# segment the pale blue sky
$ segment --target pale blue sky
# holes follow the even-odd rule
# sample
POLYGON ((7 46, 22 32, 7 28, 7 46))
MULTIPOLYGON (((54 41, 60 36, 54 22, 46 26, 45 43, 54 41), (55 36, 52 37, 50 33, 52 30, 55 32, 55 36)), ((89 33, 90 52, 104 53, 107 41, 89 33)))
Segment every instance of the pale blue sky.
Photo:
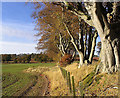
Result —
POLYGON ((36 38, 36 37, 33 35, 37 33, 38 32, 34 30, 35 24, 33 23, 34 21, 32 17, 31 19, 31 15, 34 10, 33 9, 33 5, 30 3, 29 2, 26 6, 25 2, 2 2, 2 27, 0 27, 1 30, 2 28, 2 41, 0 41, 0 43, 2 46, 2 47, 0 51, 0 53, 18 53, 16 54, 23 53, 35 53, 38 51, 36 50, 35 49, 37 43, 36 38))

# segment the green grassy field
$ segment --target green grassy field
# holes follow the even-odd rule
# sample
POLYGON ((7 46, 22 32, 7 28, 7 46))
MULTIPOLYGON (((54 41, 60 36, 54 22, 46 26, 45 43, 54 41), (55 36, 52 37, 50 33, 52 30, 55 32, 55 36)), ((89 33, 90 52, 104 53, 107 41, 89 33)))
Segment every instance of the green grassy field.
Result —
POLYGON ((36 63, 34 64, 2 64, 2 92, 3 94, 1 95, 5 96, 9 96, 20 95, 18 94, 22 93, 22 91, 26 89, 31 85, 35 84, 36 80, 36 76, 35 74, 25 73, 22 71, 30 67, 35 67, 39 66, 44 67, 51 67, 55 65, 55 63, 36 63))

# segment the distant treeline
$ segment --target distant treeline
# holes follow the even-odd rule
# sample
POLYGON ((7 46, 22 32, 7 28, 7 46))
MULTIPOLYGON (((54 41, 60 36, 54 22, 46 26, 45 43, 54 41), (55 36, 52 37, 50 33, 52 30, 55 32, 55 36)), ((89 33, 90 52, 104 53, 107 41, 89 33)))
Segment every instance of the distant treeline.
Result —
POLYGON ((44 53, 41 52, 40 54, 33 54, 35 53, 29 54, 17 54, 19 55, 15 54, 2 54, 2 63, 32 63, 45 62, 52 62, 53 60, 53 59, 49 57, 44 53))

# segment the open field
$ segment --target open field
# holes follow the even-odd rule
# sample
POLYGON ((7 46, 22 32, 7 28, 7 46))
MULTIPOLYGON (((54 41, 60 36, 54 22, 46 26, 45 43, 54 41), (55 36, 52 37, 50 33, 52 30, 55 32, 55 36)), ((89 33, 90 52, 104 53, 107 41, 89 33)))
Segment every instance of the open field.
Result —
POLYGON ((30 63, 26 64, 2 64, 2 72, 5 73, 16 73, 21 72, 21 71, 30 67, 37 67, 38 66, 43 67, 47 67, 51 66, 51 67, 55 65, 55 63, 30 63))
MULTIPOLYGON (((42 89, 42 85, 44 81, 43 77, 37 75, 39 75, 42 73, 37 74, 33 73, 26 73, 22 70, 24 70, 30 67, 34 68, 39 66, 40 67, 51 67, 55 65, 55 63, 37 63, 35 64, 3 64, 2 67, 2 90, 3 96, 18 96, 31 95, 35 96, 37 95, 35 94, 39 92, 34 93, 33 92, 33 91, 30 92, 31 88, 33 88, 34 87, 34 89, 37 89, 34 86, 36 85, 39 87, 39 85, 42 89), (30 93, 29 94, 26 94, 26 91, 30 93)), ((40 91, 39 89, 38 91, 40 91)))

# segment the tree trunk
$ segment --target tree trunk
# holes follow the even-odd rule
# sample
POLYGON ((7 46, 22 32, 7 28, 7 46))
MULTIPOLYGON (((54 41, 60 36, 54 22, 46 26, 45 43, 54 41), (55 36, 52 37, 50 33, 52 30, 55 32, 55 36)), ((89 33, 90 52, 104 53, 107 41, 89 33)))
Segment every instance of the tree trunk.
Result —
POLYGON ((109 24, 107 20, 107 18, 103 12, 102 12, 101 8, 104 8, 101 5, 101 3, 95 2, 94 2, 91 7, 88 7, 87 11, 88 10, 90 10, 89 13, 91 15, 93 24, 94 24, 94 26, 98 32, 99 35, 101 39, 102 48, 101 51, 101 64, 99 65, 102 65, 97 67, 100 67, 96 69, 100 70, 98 71, 110 73, 115 72, 118 70, 120 63, 120 38, 119 27, 118 27, 120 24, 119 22, 109 24), (92 8, 90 9, 88 8, 92 8))
POLYGON ((98 32, 99 36, 100 36, 102 45, 101 56, 101 62, 97 69, 100 71, 99 69, 101 69, 102 72, 116 72, 120 66, 120 35, 119 31, 120 31, 119 25, 120 25, 119 17, 120 7, 119 2, 115 3, 113 10, 113 13, 116 13, 113 16, 114 19, 113 23, 111 18, 110 20, 109 14, 113 14, 112 13, 108 13, 105 8, 102 4, 101 2, 95 2, 97 0, 94 0, 94 2, 85 3, 84 3, 86 11, 87 9, 88 14, 84 13, 84 11, 79 10, 75 10, 77 9, 73 7, 75 6, 70 6, 69 5, 69 3, 64 2, 66 6, 70 11, 82 19, 88 24, 91 26, 94 26, 98 32), (90 19, 89 17, 90 15, 90 19), (68 7, 69 6, 69 9, 68 7))
POLYGON ((81 20, 79 16, 78 18, 79 22, 79 27, 80 25, 79 30, 79 49, 81 49, 81 52, 84 53, 84 47, 83 34, 83 23, 82 18, 81 20))
POLYGON ((78 52, 80 61, 79 60, 79 64, 78 68, 79 68, 83 65, 84 61, 84 57, 82 52, 78 52))
POLYGON ((86 57, 87 45, 86 47, 87 41, 87 32, 85 30, 85 34, 84 47, 84 58, 86 61, 86 57))
POLYGON ((102 47, 100 56, 103 67, 102 65, 101 69, 99 65, 99 68, 98 68, 100 72, 111 73, 116 72, 118 69, 120 65, 120 34, 116 35, 115 36, 115 31, 114 30, 110 30, 110 34, 109 32, 110 36, 109 34, 106 39, 106 37, 101 38, 102 47))
POLYGON ((76 54, 76 50, 75 49, 72 55, 72 60, 74 60, 76 54))
POLYGON ((88 45, 88 58, 87 56, 88 60, 90 55, 92 44, 92 27, 90 26, 89 34, 88 45))
POLYGON ((59 42, 60 40, 61 50, 63 53, 63 54, 67 53, 65 51, 65 49, 63 45, 63 41, 62 43, 63 39, 61 33, 59 33, 59 38, 60 36, 59 40, 60 38, 59 42))
POLYGON ((93 37, 91 50, 88 61, 90 62, 88 63, 92 63, 92 61, 94 54, 96 44, 96 40, 98 36, 98 34, 95 30, 95 33, 93 37))
POLYGON ((82 51, 79 50, 79 46, 78 48, 75 42, 75 40, 73 36, 64 22, 63 23, 64 25, 67 31, 67 32, 71 38, 71 42, 78 53, 79 55, 80 60, 78 68, 79 68, 83 65, 84 61, 84 57, 82 51))

